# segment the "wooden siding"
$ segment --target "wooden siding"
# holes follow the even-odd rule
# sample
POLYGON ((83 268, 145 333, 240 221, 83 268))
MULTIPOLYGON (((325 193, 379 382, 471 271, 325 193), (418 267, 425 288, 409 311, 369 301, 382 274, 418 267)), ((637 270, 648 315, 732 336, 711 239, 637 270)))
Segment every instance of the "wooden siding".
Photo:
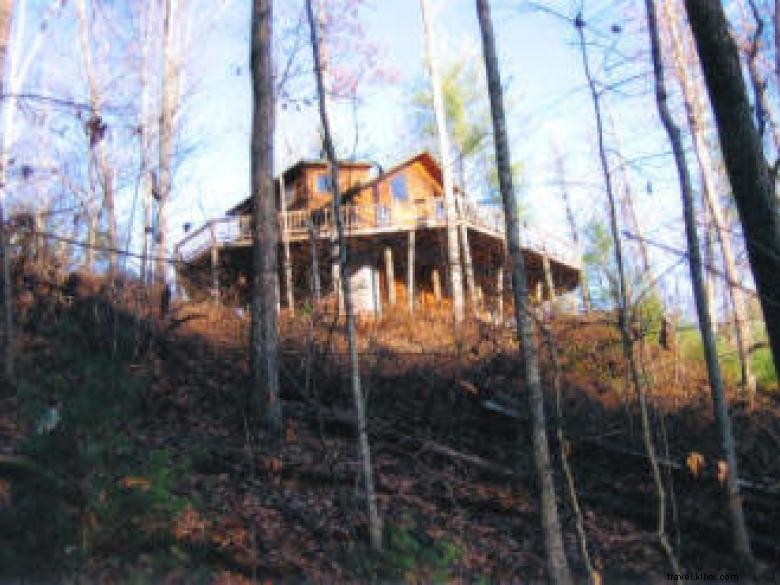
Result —
MULTIPOLYGON (((305 169, 304 176, 304 185, 308 196, 306 200, 306 207, 312 210, 319 209, 332 203, 332 191, 322 192, 317 187, 318 178, 322 176, 330 177, 327 166, 318 166, 310 167, 305 169)), ((339 192, 343 193, 350 188, 369 181, 370 167, 363 165, 358 166, 344 165, 340 165, 339 172, 339 192)))

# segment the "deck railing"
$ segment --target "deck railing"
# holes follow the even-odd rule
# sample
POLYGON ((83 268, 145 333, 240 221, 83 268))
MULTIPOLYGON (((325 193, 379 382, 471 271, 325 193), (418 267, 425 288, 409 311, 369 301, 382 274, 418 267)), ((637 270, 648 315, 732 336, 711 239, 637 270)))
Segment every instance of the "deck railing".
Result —
MULTIPOLYGON (((347 234, 373 233, 423 228, 444 227, 446 223, 446 213, 441 199, 410 203, 396 203, 390 206, 374 204, 364 205, 344 205, 341 210, 343 224, 347 234)), ((184 261, 190 261, 212 246, 244 243, 251 240, 251 216, 232 216, 210 220, 198 229, 186 235, 176 247, 177 257, 184 261)), ((284 233, 293 240, 307 237, 312 229, 320 237, 335 234, 332 208, 327 206, 317 210, 296 210, 278 214, 280 239, 284 233)), ((570 241, 553 235, 537 227, 524 222, 521 226, 521 245, 525 249, 548 254, 551 259, 576 268, 580 267, 580 250, 570 241)), ((496 236, 503 236, 505 228, 503 212, 499 208, 482 206, 461 199, 455 207, 455 218, 470 226, 490 233, 496 236)))

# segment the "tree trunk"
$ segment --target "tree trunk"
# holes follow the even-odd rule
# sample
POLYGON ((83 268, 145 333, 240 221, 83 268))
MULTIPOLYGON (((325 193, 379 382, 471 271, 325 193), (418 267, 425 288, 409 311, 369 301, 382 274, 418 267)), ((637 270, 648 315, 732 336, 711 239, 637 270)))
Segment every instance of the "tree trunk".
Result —
POLYGON ((642 430, 642 439, 647 455, 657 500, 657 522, 656 533, 660 546, 666 555, 675 574, 681 572, 678 562, 669 542, 666 532, 666 495, 657 458, 649 417, 649 410, 645 389, 638 366, 629 322, 628 299, 622 245, 618 224, 616 202, 604 140, 604 126, 601 105, 601 98, 591 71, 583 29, 585 25, 580 14, 575 22, 578 34, 583 66, 594 108, 598 143, 598 151, 607 195, 611 234, 613 239, 615 259, 618 273, 617 295, 621 343, 625 361, 628 366, 628 372, 639 401, 642 430))
POLYGON ((659 115, 671 144, 677 169, 683 207, 691 278, 713 402, 724 455, 728 465, 727 485, 735 551, 748 566, 752 568, 752 555, 739 492, 737 461, 733 434, 712 330, 710 310, 705 293, 698 236, 696 228, 693 192, 679 128, 675 125, 668 107, 654 0, 645 0, 655 82, 656 99, 659 115))
POLYGON ((743 80, 738 50, 729 30, 721 2, 702 2, 695 0, 685 0, 686 9, 697 47, 714 112, 723 155, 742 224, 749 259, 764 315, 772 353, 776 364, 780 359, 780 272, 777 268, 780 255, 780 227, 778 223, 774 183, 769 166, 764 156, 760 137, 753 123, 750 106, 743 80))
POLYGON ((483 52, 492 116, 493 130, 501 196, 505 214, 507 241, 511 264, 518 344, 523 356, 525 382, 528 392, 532 424, 534 458, 540 491, 542 525, 550 580, 557 585, 570 585, 573 581, 565 553, 556 500, 556 493, 547 438, 543 395, 536 349, 534 343, 534 328, 528 314, 527 286, 524 262, 520 245, 519 220, 511 170, 511 164, 501 83, 489 6, 487 0, 476 0, 476 7, 481 31, 483 52))
MULTIPOLYGON (((573 242, 579 251, 580 245, 580 241, 579 229, 576 222, 567 186, 565 169, 563 157, 558 148, 554 146, 554 157, 555 171, 557 175, 558 184, 561 190, 561 195, 564 205, 568 224, 573 242)), ((591 303, 589 290, 585 271, 583 269, 580 274, 580 284, 583 307, 586 313, 590 313, 591 309, 591 303)))
POLYGON ((776 62, 775 63, 775 72, 777 77, 778 85, 780 85, 780 0, 775 0, 774 5, 774 33, 775 55, 776 62))
POLYGON ((716 166, 712 158, 705 128, 705 105, 699 88, 686 69, 685 55, 689 54, 680 33, 678 15, 672 0, 667 0, 663 2, 665 19, 669 28, 676 74, 682 90, 687 118, 693 140, 694 150, 702 177, 703 195, 715 228, 722 254, 728 289, 734 316, 737 346, 741 367, 742 386, 752 394, 755 389, 755 379, 751 371, 751 362, 749 350, 751 336, 746 313, 744 294, 740 286, 740 280, 732 247, 731 236, 717 196, 716 166))
POLYGON ((278 267, 277 247, 278 243, 277 217, 273 176, 275 104, 272 65, 272 0, 254 0, 252 13, 251 46, 251 61, 253 92, 253 106, 251 152, 251 184, 253 201, 252 350, 252 368, 254 380, 255 396, 262 396, 263 418, 268 429, 276 435, 275 439, 281 439, 282 416, 279 392, 277 315, 278 267))
POLYGON ((368 435, 365 402, 361 385, 354 314, 352 305, 351 286, 347 270, 347 258, 343 219, 341 213, 341 195, 339 191, 339 168, 331 133, 326 103, 320 56, 319 32, 311 0, 306 0, 306 9, 310 31, 319 107, 323 136, 323 143, 329 163, 333 195, 333 213, 337 234, 342 295, 346 320, 348 349, 351 373, 351 384, 356 413, 356 421, 368 516, 368 527, 372 549, 378 551, 382 549, 382 526, 378 509, 368 435))
MULTIPOLYGON (((13 346, 14 342, 12 278, 9 254, 9 240, 5 217, 5 199, 6 193, 5 182, 6 174, 5 170, 6 150, 4 143, 2 150, 3 158, 0 162, 0 256, 2 256, 3 306, 3 372, 6 380, 10 382, 14 376, 14 355, 13 346)), ((6 60, 10 43, 10 35, 14 6, 14 0, 0 0, 0 94, 5 93, 5 83, 4 76, 6 60)), ((9 131, 6 126, 4 132, 9 131)), ((11 107, 7 103, 6 108, 11 107)))
POLYGON ((172 27, 177 15, 176 6, 179 0, 165 0, 163 22, 163 70, 160 95, 161 105, 159 120, 159 159, 156 197, 158 204, 158 215, 155 258, 155 281, 162 287, 167 283, 168 232, 167 219, 167 210, 172 184, 171 162, 173 139, 173 120, 178 99, 178 69, 174 61, 173 38, 172 27))
MULTIPOLYGON (((608 116, 608 122, 611 128, 614 142, 613 149, 616 153, 618 161, 618 168, 623 189, 623 196, 621 199, 621 206, 624 211, 624 220, 626 224, 630 223, 632 230, 636 237, 635 241, 639 250, 642 265, 643 277, 648 281, 652 280, 651 273, 651 266, 647 244, 646 240, 643 236, 643 229, 635 208, 634 201, 634 192, 630 178, 627 171, 627 167, 623 152, 622 143, 611 116, 608 116)), ((658 295, 656 288, 653 284, 652 289, 658 295)))
POLYGON ((111 249, 108 255, 108 273, 112 278, 116 275, 117 261, 117 228, 115 210, 115 202, 113 180, 113 172, 109 165, 105 142, 106 123, 103 118, 102 105, 102 98, 93 65, 93 59, 90 36, 90 26, 85 4, 85 0, 76 0, 76 9, 79 17, 81 47, 89 91, 91 116, 86 125, 90 156, 94 159, 96 172, 103 198, 103 208, 106 214, 108 226, 108 238, 107 247, 111 249))
POLYGON ((753 106, 759 136, 763 139, 768 125, 776 151, 780 155, 780 129, 774 117, 767 90, 768 85, 761 72, 759 62, 760 47, 764 29, 764 22, 753 0, 748 2, 754 23, 751 27, 744 2, 739 4, 743 14, 744 27, 746 38, 740 43, 745 59, 754 97, 753 106), (752 34, 748 36, 749 30, 752 34))
POLYGON ((438 136, 440 161, 442 170, 443 191, 446 219, 448 274, 455 322, 460 323, 464 318, 463 277, 461 265, 459 245, 457 212, 455 206, 450 147, 446 123, 446 116, 436 54, 436 47, 434 35, 430 22, 430 10, 428 0, 420 0, 420 4, 424 26, 427 61, 432 88, 433 104, 438 136))
POLYGON ((152 203, 153 191, 152 168, 152 130, 150 106, 150 94, 151 86, 149 73, 150 69, 150 42, 153 37, 151 29, 152 13, 151 5, 147 5, 143 14, 141 48, 140 80, 141 90, 141 107, 139 125, 140 130, 139 147, 143 216, 142 229, 142 246, 140 262, 140 279, 145 284, 150 284, 150 265, 149 258, 152 248, 152 232, 153 212, 152 203))
MULTIPOLYGON (((472 314, 476 311, 479 303, 477 296, 475 279, 468 230, 463 212, 461 211, 461 216, 458 222, 459 226, 460 241, 462 249, 462 256, 469 302, 472 314)), ((461 210, 464 208, 461 205, 461 210)))

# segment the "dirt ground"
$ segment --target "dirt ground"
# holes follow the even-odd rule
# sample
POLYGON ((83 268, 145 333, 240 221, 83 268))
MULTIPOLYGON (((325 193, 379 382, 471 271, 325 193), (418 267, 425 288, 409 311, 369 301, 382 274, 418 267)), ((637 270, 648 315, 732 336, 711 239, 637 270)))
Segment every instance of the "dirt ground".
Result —
MULTIPOLYGON (((100 352, 117 345, 117 331, 133 330, 131 357, 117 365, 123 377, 139 379, 140 416, 128 432, 128 442, 140 463, 145 453, 164 452, 175 474, 129 475, 124 467, 109 478, 127 492, 153 494, 163 484, 177 504, 166 520, 151 528, 136 521, 132 534, 154 529, 155 539, 138 547, 124 547, 119 526, 132 521, 133 509, 106 514, 114 491, 97 492, 94 506, 89 486, 98 481, 74 459, 71 470, 77 494, 62 513, 79 517, 79 533, 91 539, 70 544, 77 562, 63 565, 23 562, 30 554, 46 554, 34 537, 36 520, 12 529, 2 527, 2 516, 37 504, 35 457, 26 446, 36 432, 18 387, 0 391, 0 545, 14 551, 15 564, 0 566, 0 576, 97 582, 234 583, 299 582, 377 582, 544 583, 545 566, 525 391, 512 331, 474 320, 456 330, 445 313, 399 314, 359 326, 361 371, 365 388, 380 510, 385 523, 386 551, 380 556, 369 552, 341 323, 317 312, 281 317, 281 379, 285 424, 281 443, 258 429, 256 413, 248 411, 251 388, 247 355, 248 317, 234 310, 202 305, 177 306, 162 319, 142 292, 129 287, 112 299, 88 287, 65 302, 33 299, 22 322, 18 363, 22 385, 36 372, 57 370, 63 389, 84 382, 73 363, 61 357, 70 335, 100 352), (68 317, 70 329, 56 326, 68 317)), ((626 386, 618 337, 608 314, 587 317, 555 317, 551 326, 563 368, 562 420, 556 414, 549 355, 540 348, 548 401, 548 420, 567 555, 579 580, 587 582, 575 528, 576 520, 560 469, 561 451, 554 428, 563 425, 590 553, 604 583, 666 583, 670 567, 655 538, 657 504, 641 440, 636 396, 626 386)), ((720 450, 703 369, 648 340, 639 351, 652 407, 651 423, 668 495, 666 519, 671 542, 685 571, 740 575, 747 582, 731 552, 725 493, 717 475, 720 450), (691 453, 700 454, 703 465, 691 473, 691 453)), ((735 390, 730 393, 746 513, 762 583, 780 579, 780 407, 777 395, 761 392, 752 405, 735 390)), ((60 389, 55 402, 67 415, 68 391, 60 389)), ((82 430, 68 427, 69 439, 78 446, 82 430)))

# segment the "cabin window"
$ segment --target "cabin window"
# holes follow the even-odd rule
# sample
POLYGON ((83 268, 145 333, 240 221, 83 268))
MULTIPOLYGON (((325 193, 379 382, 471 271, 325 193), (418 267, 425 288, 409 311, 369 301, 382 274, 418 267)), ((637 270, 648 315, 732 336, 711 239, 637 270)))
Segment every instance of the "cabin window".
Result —
POLYGON ((435 203, 435 213, 437 219, 444 219, 446 215, 445 210, 444 201, 441 199, 437 199, 435 203))
POLYGON ((322 173, 318 175, 316 184, 318 192, 323 193, 332 191, 332 183, 330 175, 322 173))
POLYGON ((409 197, 407 179, 405 175, 399 175, 391 180, 391 192, 395 201, 408 201, 409 197))

